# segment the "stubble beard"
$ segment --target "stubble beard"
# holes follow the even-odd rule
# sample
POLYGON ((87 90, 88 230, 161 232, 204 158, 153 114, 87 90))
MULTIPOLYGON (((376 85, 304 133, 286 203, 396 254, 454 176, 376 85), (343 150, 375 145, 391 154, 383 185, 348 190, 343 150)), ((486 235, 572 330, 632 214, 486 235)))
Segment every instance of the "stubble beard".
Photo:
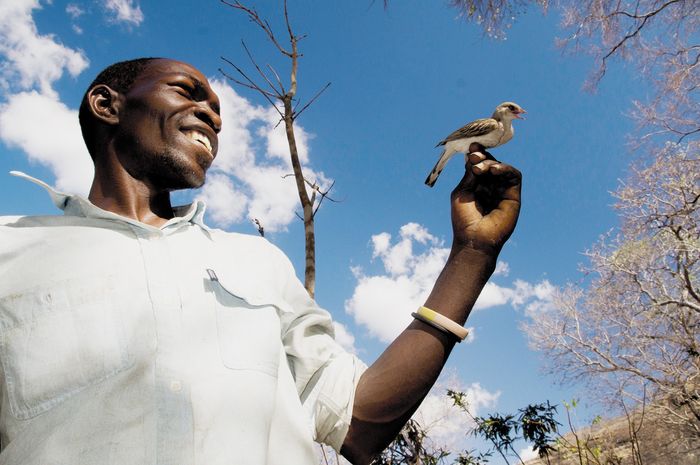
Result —
POLYGON ((201 172, 193 168, 183 161, 184 156, 167 150, 154 157, 154 161, 151 172, 153 184, 157 187, 170 191, 199 188, 203 186, 206 176, 206 168, 202 168, 201 172))

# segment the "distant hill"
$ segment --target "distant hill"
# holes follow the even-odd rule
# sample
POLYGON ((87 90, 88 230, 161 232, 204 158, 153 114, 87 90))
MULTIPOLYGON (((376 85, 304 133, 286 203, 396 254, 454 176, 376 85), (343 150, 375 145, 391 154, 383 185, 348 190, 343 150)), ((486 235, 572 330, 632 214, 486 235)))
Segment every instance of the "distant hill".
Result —
MULTIPOLYGON (((554 452, 550 456, 550 465, 631 465, 635 464, 648 465, 700 465, 700 438, 693 443, 679 440, 680 435, 668 426, 657 421, 653 422, 647 418, 642 421, 637 433, 638 451, 634 447, 630 425, 626 417, 621 417, 602 421, 591 427, 577 432, 579 440, 582 444, 588 444, 589 455, 580 457, 575 451, 554 452), (599 454, 596 459, 594 453, 599 454)), ((526 465, 544 465, 548 462, 539 459, 526 461, 526 465)), ((564 437, 571 444, 576 444, 576 437, 571 433, 564 437)), ((631 418, 635 425, 640 424, 641 416, 638 412, 631 418)))

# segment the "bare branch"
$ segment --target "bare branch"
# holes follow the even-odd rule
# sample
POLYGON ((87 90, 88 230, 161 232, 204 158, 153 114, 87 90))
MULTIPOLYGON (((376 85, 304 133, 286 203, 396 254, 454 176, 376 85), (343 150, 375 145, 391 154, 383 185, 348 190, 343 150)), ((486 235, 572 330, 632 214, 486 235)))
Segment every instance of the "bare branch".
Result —
POLYGON ((219 68, 219 71, 227 78, 238 84, 256 91, 263 95, 266 99, 275 109, 282 118, 284 116, 272 99, 280 97, 263 89, 256 83, 239 67, 229 60, 224 57, 220 57, 233 67, 240 74, 248 81, 248 84, 235 78, 226 73, 223 69, 219 68))
POLYGON ((284 89, 278 90, 275 86, 269 79, 267 76, 260 68, 250 52, 244 41, 241 41, 243 47, 245 51, 251 62, 259 73, 273 90, 277 98, 281 98, 284 93, 284 89))
POLYGON ((282 90, 282 94, 286 94, 286 91, 282 82, 278 74, 273 67, 269 64, 267 64, 267 66, 274 75, 281 90, 282 90))
POLYGON ((328 196, 328 194, 332 189, 334 187, 335 181, 334 179, 328 189, 324 192, 321 192, 319 188, 318 192, 321 194, 321 198, 318 203, 314 211, 314 217, 324 199, 327 199, 333 202, 339 202, 328 196))
POLYGON ((329 81, 325 86, 316 93, 298 112, 296 110, 294 113, 294 119, 298 118, 322 93, 332 84, 329 81))
POLYGON ((603 79, 602 78, 605 73, 607 60, 621 48, 629 40, 637 36, 651 18, 652 18, 669 6, 682 0, 672 0, 665 3, 655 10, 643 15, 631 14, 621 11, 615 12, 608 16, 611 17, 618 14, 622 14, 631 18, 637 19, 641 19, 641 22, 637 24, 633 31, 628 33, 603 56, 602 60, 601 71, 597 80, 603 79))
POLYGON ((255 224, 259 234, 260 234, 261 237, 264 237, 264 228, 261 223, 257 218, 253 218, 251 221, 255 224))
POLYGON ((268 22, 261 19, 256 9, 245 6, 238 1, 232 2, 225 0, 219 0, 224 4, 233 8, 244 11, 248 16, 250 20, 259 26, 266 34, 275 47, 283 54, 291 58, 291 53, 284 49, 278 41, 268 22))

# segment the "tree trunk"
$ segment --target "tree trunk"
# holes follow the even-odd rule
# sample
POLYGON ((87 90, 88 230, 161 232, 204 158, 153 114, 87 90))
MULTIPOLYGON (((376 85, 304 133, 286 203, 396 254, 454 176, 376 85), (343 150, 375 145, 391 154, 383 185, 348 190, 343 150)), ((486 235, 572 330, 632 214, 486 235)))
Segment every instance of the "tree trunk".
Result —
POLYGON ((305 241, 305 287, 310 296, 313 298, 315 293, 315 243, 313 203, 308 195, 298 154, 293 125, 293 116, 292 97, 291 92, 284 96, 283 100, 284 106, 284 118, 286 134, 290 151, 290 156, 300 201, 303 210, 303 214, 305 241))

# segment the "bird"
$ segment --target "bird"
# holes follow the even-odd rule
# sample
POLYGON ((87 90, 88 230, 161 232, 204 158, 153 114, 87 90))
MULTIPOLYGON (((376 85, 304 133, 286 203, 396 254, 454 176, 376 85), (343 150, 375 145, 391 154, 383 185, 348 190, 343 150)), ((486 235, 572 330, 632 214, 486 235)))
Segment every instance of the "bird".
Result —
POLYGON ((435 147, 445 146, 440 158, 426 179, 425 184, 432 187, 450 158, 456 153, 468 153, 470 145, 475 142, 486 148, 493 148, 504 144, 513 138, 514 130, 512 124, 512 119, 524 119, 520 115, 527 112, 515 102, 504 102, 497 106, 491 118, 484 118, 475 120, 458 129, 439 142, 435 147))

